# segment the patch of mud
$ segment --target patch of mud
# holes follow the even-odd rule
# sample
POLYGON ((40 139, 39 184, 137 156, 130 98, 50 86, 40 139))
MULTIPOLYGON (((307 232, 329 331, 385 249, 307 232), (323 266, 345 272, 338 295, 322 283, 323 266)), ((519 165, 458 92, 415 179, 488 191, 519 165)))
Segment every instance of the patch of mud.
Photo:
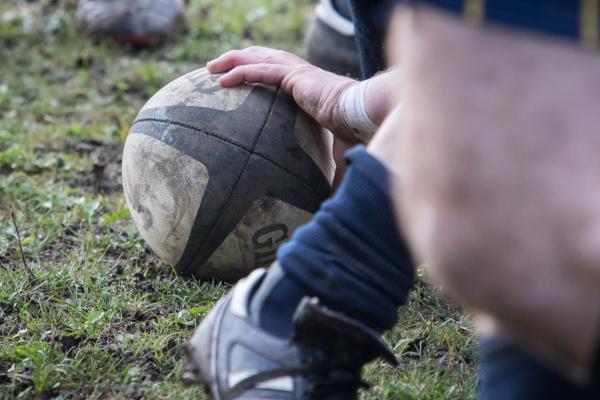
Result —
MULTIPOLYGON (((38 254, 40 259, 45 262, 49 262, 55 265, 61 265, 63 262, 63 254, 64 248, 60 249, 55 245, 47 246, 40 250, 38 254)), ((0 265, 2 262, 0 258, 0 265)))
POLYGON ((73 187, 89 188, 96 193, 110 193, 120 191, 122 187, 121 178, 121 168, 123 148, 123 144, 118 143, 102 142, 95 140, 83 140, 73 143, 68 146, 73 150, 81 154, 88 154, 93 161, 93 165, 91 170, 81 172, 72 184, 73 187))
POLYGON ((39 258, 45 263, 50 263, 54 265, 59 265, 63 264, 65 255, 70 251, 79 245, 78 238, 80 227, 77 225, 66 225, 64 229, 63 233, 55 243, 51 243, 40 250, 38 254, 39 258))
POLYGON ((5 253, 0 253, 0 265, 8 265, 11 260, 11 258, 5 253))
POLYGON ((123 275, 124 271, 124 268, 122 264, 117 264, 116 266, 109 276, 108 280, 108 284, 111 285, 115 284, 119 281, 119 277, 123 275))
POLYGON ((143 369, 145 373, 153 379, 155 379, 161 376, 161 370, 156 361, 154 352, 148 349, 145 349, 142 354, 137 364, 143 369))
POLYGON ((57 347, 63 352, 67 353, 76 348, 85 340, 84 336, 64 334, 66 335, 57 334, 53 334, 52 332, 48 332, 42 335, 42 340, 51 344, 57 347))
POLYGON ((137 289, 142 292, 147 293, 152 292, 154 291, 154 287, 151 282, 147 280, 145 276, 141 273, 138 272, 133 275, 133 278, 136 289, 137 289))

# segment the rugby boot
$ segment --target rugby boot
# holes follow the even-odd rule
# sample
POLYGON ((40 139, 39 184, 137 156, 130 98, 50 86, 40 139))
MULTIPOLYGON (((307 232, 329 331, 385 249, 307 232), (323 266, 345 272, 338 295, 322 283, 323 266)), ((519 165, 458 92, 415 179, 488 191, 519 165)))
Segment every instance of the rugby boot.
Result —
POLYGON ((294 331, 291 339, 274 336, 259 326, 258 319, 251 306, 252 298, 265 280, 266 269, 258 269, 241 281, 224 297, 220 300, 198 328, 186 346, 186 367, 182 377, 183 381, 188 384, 201 383, 214 400, 249 399, 257 400, 264 399, 356 399, 358 390, 367 385, 359 378, 363 365, 379 356, 395 365, 396 359, 374 332, 359 322, 339 313, 322 306, 316 298, 304 297, 297 307, 293 317, 294 331))
POLYGON ((310 63, 331 72, 352 77, 356 79, 360 77, 360 63, 354 35, 354 27, 349 5, 347 0, 321 0, 316 8, 314 20, 309 31, 306 47, 307 59, 310 63))
POLYGON ((112 38, 121 43, 139 44, 140 45, 153 44, 163 41, 172 35, 184 20, 184 0, 79 0, 76 15, 78 25, 90 36, 100 38, 112 38))

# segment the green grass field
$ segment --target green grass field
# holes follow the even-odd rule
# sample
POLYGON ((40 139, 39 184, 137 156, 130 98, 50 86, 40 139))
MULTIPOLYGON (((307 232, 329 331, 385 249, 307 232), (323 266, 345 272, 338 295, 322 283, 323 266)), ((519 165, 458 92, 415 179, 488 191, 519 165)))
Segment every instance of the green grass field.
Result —
MULTIPOLYGON (((200 388, 184 388, 178 380, 182 367, 181 346, 227 287, 223 284, 180 278, 146 248, 130 219, 121 191, 119 155, 131 121, 145 100, 169 80, 197 67, 226 50, 256 44, 277 47, 301 53, 305 31, 316 1, 256 0, 191 0, 188 9, 188 27, 174 42, 159 48, 141 50, 120 47, 110 42, 93 43, 77 32, 73 15, 76 0, 7 0, 0 2, 0 399, 21 398, 205 398, 200 388), (21 259, 11 213, 15 216, 30 274, 21 259)), ((402 362, 398 369, 375 362, 367 368, 365 377, 374 386, 362 394, 363 399, 410 399, 473 398, 475 385, 474 336, 470 318, 442 298, 421 278, 407 306, 400 311, 400 324, 385 338, 402 362)))

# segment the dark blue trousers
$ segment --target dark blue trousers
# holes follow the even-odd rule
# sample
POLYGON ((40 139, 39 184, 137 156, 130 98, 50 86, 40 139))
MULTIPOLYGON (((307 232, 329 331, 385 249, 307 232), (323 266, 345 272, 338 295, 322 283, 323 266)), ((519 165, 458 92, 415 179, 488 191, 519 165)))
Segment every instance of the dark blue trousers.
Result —
POLYGON ((550 400, 600 399, 600 383, 583 386, 575 385, 522 350, 510 341, 500 338, 489 338, 483 340, 480 345, 480 360, 479 399, 484 400, 535 400, 539 399, 550 400))

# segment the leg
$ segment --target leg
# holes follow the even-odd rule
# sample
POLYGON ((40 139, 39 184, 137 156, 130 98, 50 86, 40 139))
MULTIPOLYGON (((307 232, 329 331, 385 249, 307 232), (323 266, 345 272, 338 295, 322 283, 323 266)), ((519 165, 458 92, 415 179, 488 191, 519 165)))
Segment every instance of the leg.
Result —
POLYGON ((360 383, 360 371, 363 364, 376 356, 381 356, 393 363, 394 358, 375 337, 384 330, 392 327, 397 318, 397 309, 405 300, 412 283, 413 271, 408 252, 397 232, 389 194, 389 175, 385 167, 361 147, 349 152, 350 165, 343 183, 332 199, 326 201, 310 223, 299 229, 288 243, 280 248, 277 262, 268 271, 258 270, 236 285, 200 325, 188 347, 188 367, 185 378, 191 382, 201 381, 208 385, 213 396, 228 398, 243 394, 252 398, 333 398, 354 399, 360 383), (318 300, 318 305, 307 308, 307 295, 318 300))
POLYGON ((562 376, 556 371, 544 365, 510 341, 501 337, 485 338, 480 345, 480 379, 479 388, 481 400, 502 400, 506 399, 517 400, 542 399, 549 400, 572 399, 595 399, 600 397, 600 384, 581 386, 574 384, 562 376))

